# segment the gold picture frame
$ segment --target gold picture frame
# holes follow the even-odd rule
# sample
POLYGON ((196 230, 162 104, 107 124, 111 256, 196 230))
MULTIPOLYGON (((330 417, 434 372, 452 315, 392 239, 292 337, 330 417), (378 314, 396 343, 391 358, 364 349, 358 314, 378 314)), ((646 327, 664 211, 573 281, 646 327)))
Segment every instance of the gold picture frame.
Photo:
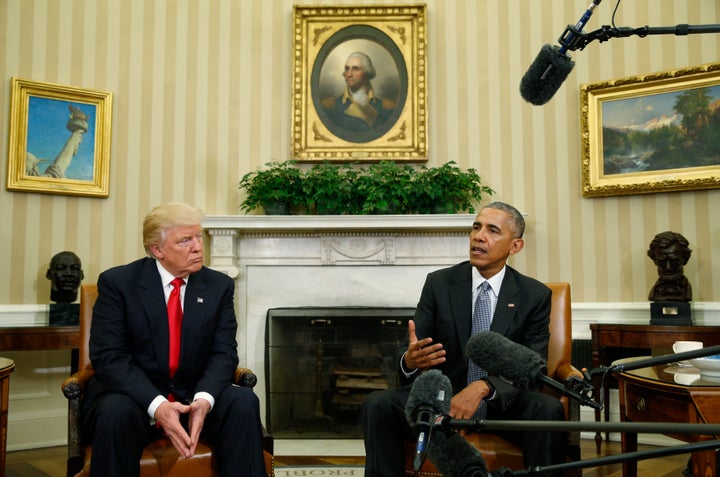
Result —
POLYGON ((582 192, 584 197, 591 197, 705 189, 720 187, 720 137, 714 132, 720 130, 720 63, 711 63, 693 67, 580 85, 582 154, 582 192))
POLYGON ((426 4, 409 4, 405 5, 321 6, 293 6, 293 32, 292 158, 302 162, 375 162, 383 160, 418 162, 427 161, 428 141, 427 133, 426 30, 426 4), (370 81, 372 89, 363 100, 355 102, 346 93, 348 84, 343 73, 352 56, 365 69, 375 70, 376 74, 370 81))
POLYGON ((107 197, 109 193, 109 164, 112 108, 112 93, 57 84, 12 78, 11 87, 10 127, 7 190, 18 191, 96 197, 107 197))

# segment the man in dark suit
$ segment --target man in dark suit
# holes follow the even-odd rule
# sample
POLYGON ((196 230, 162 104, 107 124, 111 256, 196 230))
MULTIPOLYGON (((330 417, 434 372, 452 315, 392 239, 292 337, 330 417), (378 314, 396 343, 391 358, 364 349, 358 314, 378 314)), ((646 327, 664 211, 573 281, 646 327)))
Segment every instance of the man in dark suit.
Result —
MULTIPOLYGON (((404 415, 404 409, 412 382, 424 369, 437 368, 450 378, 453 388, 449 414, 458 420, 475 418, 484 400, 488 419, 525 420, 564 420, 564 411, 558 400, 544 393, 532 391, 521 392, 496 376, 485 376, 478 379, 469 378, 465 346, 471 334, 473 307, 483 282, 488 282, 491 320, 490 329, 537 352, 547 360, 551 291, 543 284, 518 272, 505 264, 508 258, 523 249, 524 218, 513 206, 496 201, 482 208, 475 219, 470 236, 469 261, 428 274, 413 320, 409 321, 409 344, 399 353, 398 368, 402 389, 374 392, 364 403, 362 421, 366 452, 365 477, 404 475, 403 442, 415 439, 404 415)), ((536 431, 519 433, 504 432, 505 436, 523 445, 525 465, 548 465, 561 460, 564 455, 565 433, 536 431)))
POLYGON ((162 433, 166 434, 182 458, 192 458, 201 435, 212 443, 221 476, 265 476, 258 398, 250 389, 231 385, 233 374, 238 364, 236 336, 237 325, 234 310, 234 284, 231 278, 203 266, 202 213, 187 204, 169 203, 155 208, 144 218, 143 239, 148 257, 106 271, 98 277, 98 297, 94 307, 90 338, 90 357, 95 373, 89 384, 84 405, 85 422, 90 431, 93 448, 90 475, 127 477, 139 474, 139 462, 144 446, 162 433), (167 301, 172 299, 173 281, 176 277, 182 305, 179 355, 172 355, 167 301))

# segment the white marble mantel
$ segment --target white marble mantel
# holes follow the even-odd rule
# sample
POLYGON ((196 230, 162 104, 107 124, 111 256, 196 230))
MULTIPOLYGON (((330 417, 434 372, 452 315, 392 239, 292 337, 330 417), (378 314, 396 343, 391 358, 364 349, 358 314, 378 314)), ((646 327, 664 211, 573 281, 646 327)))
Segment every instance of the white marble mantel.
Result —
POLYGON ((362 306, 415 307, 426 273, 466 259, 468 255, 468 235, 475 215, 465 214, 438 214, 434 215, 333 216, 270 216, 264 215, 224 216, 208 216, 202 224, 209 235, 209 266, 226 273, 236 280, 236 310, 238 318, 238 351, 241 361, 257 373, 260 381, 256 389, 262 404, 265 400, 265 322, 268 309, 274 307, 329 306, 362 306))

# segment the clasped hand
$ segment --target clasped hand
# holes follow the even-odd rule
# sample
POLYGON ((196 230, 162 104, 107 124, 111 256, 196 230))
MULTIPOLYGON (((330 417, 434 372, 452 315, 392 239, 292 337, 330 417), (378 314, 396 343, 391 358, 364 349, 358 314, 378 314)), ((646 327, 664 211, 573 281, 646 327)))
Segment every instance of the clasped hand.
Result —
POLYGON ((161 427, 175 448, 182 457, 187 459, 194 455, 204 423, 205 418, 210 409, 210 403, 204 399, 198 399, 189 405, 187 405, 177 402, 164 402, 157 409, 155 413, 155 419, 161 427), (189 434, 185 429, 180 422, 180 416, 183 414, 188 414, 188 424, 189 434))

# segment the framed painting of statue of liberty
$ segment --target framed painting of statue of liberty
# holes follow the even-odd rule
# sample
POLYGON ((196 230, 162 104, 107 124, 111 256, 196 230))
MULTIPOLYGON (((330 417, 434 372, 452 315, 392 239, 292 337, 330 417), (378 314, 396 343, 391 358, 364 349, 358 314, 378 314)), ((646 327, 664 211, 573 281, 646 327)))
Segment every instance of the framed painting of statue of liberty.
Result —
POLYGON ((98 197, 107 197, 109 193, 109 159, 111 128, 111 93, 41 82, 12 78, 11 97, 9 154, 7 190, 98 197))
POLYGON ((581 108, 583 195, 589 197, 675 191, 720 188, 720 89, 720 63, 711 63, 693 67, 582 85, 580 89, 581 108))

